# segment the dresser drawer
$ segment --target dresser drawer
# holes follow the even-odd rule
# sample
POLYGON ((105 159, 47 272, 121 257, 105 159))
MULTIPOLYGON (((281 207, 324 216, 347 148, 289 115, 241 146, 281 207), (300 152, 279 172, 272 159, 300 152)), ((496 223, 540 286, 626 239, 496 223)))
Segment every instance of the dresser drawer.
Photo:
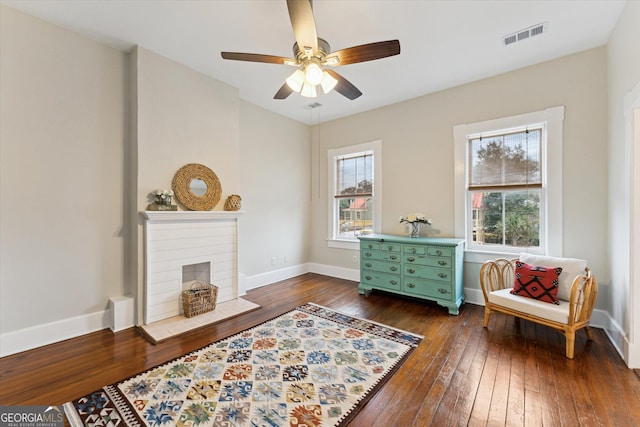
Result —
POLYGON ((369 259, 390 261, 395 262, 399 262, 401 258, 399 253, 391 252, 385 252, 373 250, 366 249, 361 252, 361 256, 362 260, 369 259))
POLYGON ((400 291, 401 287, 401 280, 399 275, 396 275, 384 273, 363 269, 361 272, 361 283, 374 286, 397 291, 400 291))
POLYGON ((380 243, 376 242, 366 242, 362 241, 360 246, 361 250, 361 251, 370 250, 380 250, 380 243))
POLYGON ((422 255, 426 254, 426 249, 428 249, 424 246, 412 245, 404 245, 403 248, 403 253, 405 254, 409 254, 422 255))
POLYGON ((434 247, 430 246, 428 247, 427 248, 427 254, 431 256, 444 257, 450 257, 454 254, 454 250, 453 248, 445 247, 434 247))
POLYGON ((451 257, 439 257, 424 255, 408 255, 404 254, 402 259, 405 265, 411 265, 413 264, 418 265, 438 267, 447 268, 451 268, 453 265, 453 261, 451 257))
POLYGON ((402 249, 402 245, 394 243, 391 243, 384 242, 380 243, 380 249, 381 251, 392 252, 400 253, 402 249))
POLYGON ((431 281, 426 279, 404 277, 402 289, 405 293, 415 294, 413 295, 448 300, 453 300, 453 295, 451 284, 447 283, 431 281))
POLYGON ((449 269, 440 268, 427 266, 413 265, 405 265, 403 268, 403 272, 406 276, 411 277, 429 279, 445 282, 451 284, 453 281, 453 271, 449 269))
POLYGON ((373 259, 361 259, 361 265, 363 269, 395 274, 399 274, 401 270, 401 266, 399 262, 397 263, 384 261, 373 259))

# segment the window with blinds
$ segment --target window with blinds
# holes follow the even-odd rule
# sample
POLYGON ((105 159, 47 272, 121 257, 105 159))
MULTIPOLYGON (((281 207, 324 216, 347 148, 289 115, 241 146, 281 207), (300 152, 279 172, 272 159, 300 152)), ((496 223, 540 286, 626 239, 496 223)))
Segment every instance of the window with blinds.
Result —
POLYGON ((475 245, 490 245, 505 248, 540 247, 543 184, 542 173, 542 149, 543 127, 534 127, 474 136, 468 138, 468 206, 470 210, 468 217, 471 221, 471 243, 475 245))
POLYGON ((334 235, 338 238, 354 238, 361 234, 372 233, 374 183, 373 167, 374 155, 373 150, 341 156, 335 156, 335 185, 334 201, 336 224, 334 235))

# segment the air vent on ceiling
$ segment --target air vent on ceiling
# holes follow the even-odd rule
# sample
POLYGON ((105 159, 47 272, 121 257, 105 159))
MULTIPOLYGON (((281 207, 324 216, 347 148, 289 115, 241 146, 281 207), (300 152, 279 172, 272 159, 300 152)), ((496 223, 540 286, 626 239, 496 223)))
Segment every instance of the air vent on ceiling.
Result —
POLYGON ((538 36, 544 34, 547 30, 547 23, 541 23, 505 36, 503 38, 503 42, 505 46, 528 39, 532 37, 538 36))
POLYGON ((311 110, 322 106, 323 105, 317 102, 315 102, 304 106, 305 109, 307 109, 311 110))

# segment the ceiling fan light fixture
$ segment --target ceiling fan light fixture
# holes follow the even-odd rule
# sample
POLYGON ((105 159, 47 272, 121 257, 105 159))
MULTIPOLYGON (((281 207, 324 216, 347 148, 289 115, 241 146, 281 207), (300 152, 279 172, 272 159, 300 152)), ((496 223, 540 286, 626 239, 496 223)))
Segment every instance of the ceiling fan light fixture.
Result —
POLYGON ((323 71, 323 75, 321 83, 320 83, 324 93, 326 94, 330 92, 336 85, 338 81, 326 71, 323 71))
POLYGON ((302 70, 298 69, 285 80, 287 84, 292 90, 296 92, 300 92, 302 88, 305 81, 305 75, 302 70))
POLYGON ((312 85, 307 82, 305 82, 302 87, 300 94, 305 97, 312 98, 316 97, 317 95, 316 86, 312 85))
POLYGON ((323 71, 319 65, 315 62, 309 62, 305 67, 305 79, 308 84, 315 86, 321 83, 323 79, 323 71))

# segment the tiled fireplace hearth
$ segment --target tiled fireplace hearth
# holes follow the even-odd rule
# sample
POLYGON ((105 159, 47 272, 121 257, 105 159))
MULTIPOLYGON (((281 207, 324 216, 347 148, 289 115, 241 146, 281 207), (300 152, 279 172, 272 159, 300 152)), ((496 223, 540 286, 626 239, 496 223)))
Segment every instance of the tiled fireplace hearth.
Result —
POLYGON ((218 288, 218 304, 237 299, 241 292, 239 292, 237 259, 238 245, 238 218, 241 212, 213 211, 145 211, 143 215, 145 219, 145 278, 144 301, 144 325, 181 315, 180 292, 191 286, 194 280, 215 284, 218 288))

